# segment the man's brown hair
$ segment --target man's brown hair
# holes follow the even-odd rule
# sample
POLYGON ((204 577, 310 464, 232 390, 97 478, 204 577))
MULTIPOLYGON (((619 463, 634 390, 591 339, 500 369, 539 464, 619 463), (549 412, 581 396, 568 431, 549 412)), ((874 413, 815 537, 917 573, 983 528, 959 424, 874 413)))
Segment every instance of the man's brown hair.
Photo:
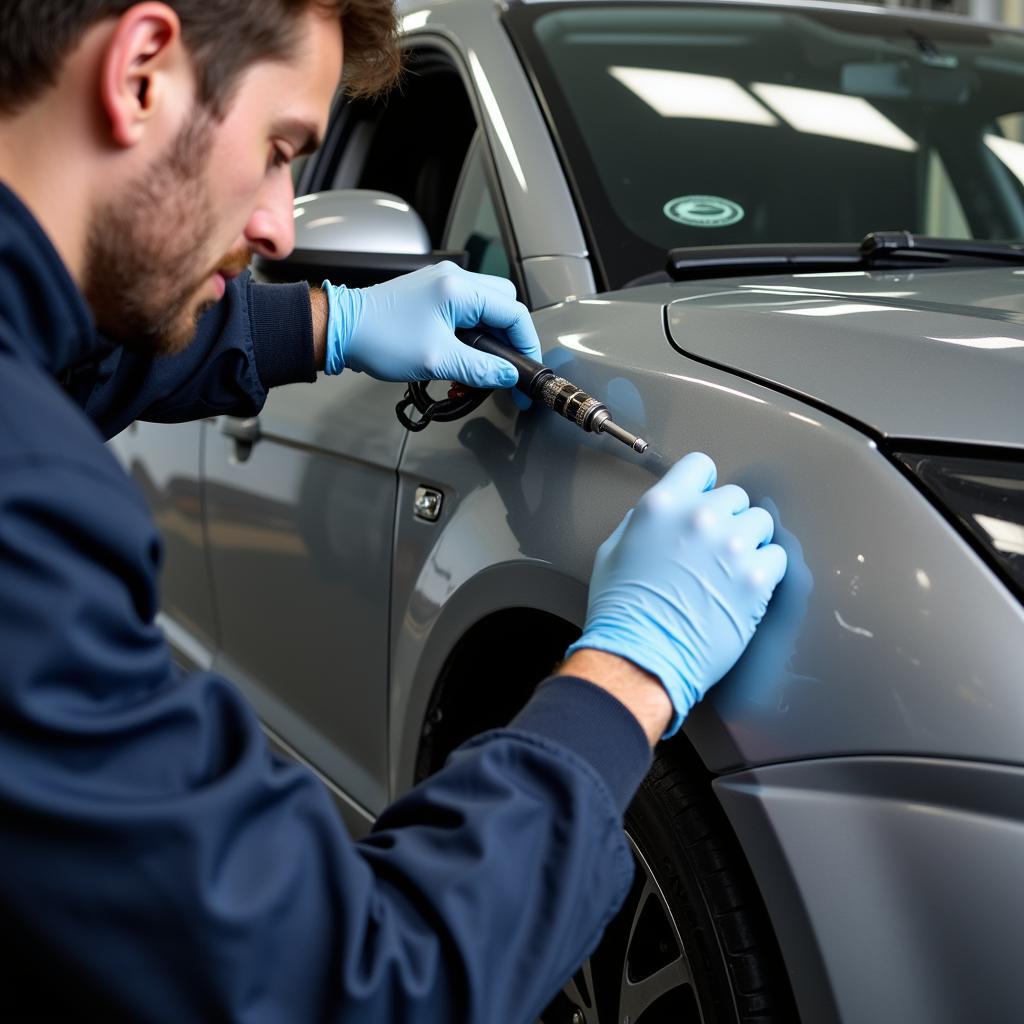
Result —
MULTIPOLYGON (((344 84, 351 95, 373 95, 393 84, 400 70, 396 17, 393 0, 163 0, 179 15, 184 43, 196 68, 199 102, 221 117, 242 72, 256 61, 287 59, 296 44, 299 17, 311 8, 340 17, 344 34, 344 84)), ((15 113, 55 84, 65 60, 87 30, 102 19, 119 17, 139 0, 4 0, 0 17, 0 113, 15 113)))

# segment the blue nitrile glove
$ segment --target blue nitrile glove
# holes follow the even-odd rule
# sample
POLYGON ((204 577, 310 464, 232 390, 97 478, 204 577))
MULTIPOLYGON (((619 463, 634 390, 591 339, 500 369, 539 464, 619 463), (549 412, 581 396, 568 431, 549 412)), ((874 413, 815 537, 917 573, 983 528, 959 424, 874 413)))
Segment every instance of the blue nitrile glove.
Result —
POLYGON ((501 329, 510 344, 535 360, 541 360, 540 343, 528 309, 515 299, 515 286, 507 279, 464 271, 449 260, 377 285, 357 290, 322 282, 329 304, 326 358, 326 373, 336 374, 347 368, 387 381, 452 380, 480 388, 513 387, 519 376, 509 361, 478 351, 458 341, 453 329, 483 325, 501 329))
POLYGON ((674 735, 692 706, 733 666, 749 642, 786 567, 785 551, 771 541, 775 524, 763 508, 751 507, 745 490, 732 484, 713 490, 717 469, 708 455, 692 452, 670 469, 640 500, 598 551, 594 565, 584 633, 568 652, 588 648, 617 654, 661 679, 676 711, 665 736, 674 735))

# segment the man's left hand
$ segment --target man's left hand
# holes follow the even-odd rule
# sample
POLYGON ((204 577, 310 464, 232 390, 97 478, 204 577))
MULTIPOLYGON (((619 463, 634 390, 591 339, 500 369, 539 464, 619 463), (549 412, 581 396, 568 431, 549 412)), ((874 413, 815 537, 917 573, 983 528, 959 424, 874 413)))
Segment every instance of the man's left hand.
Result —
POLYGON ((509 361, 478 351, 460 342, 454 333, 455 328, 481 325, 499 329, 510 344, 538 362, 542 358, 538 336, 526 306, 516 300, 514 285, 506 279, 466 271, 447 261, 362 290, 322 283, 329 305, 326 346, 326 373, 335 374, 346 368, 367 373, 380 380, 395 381, 453 380, 479 388, 514 387, 519 376, 509 361))

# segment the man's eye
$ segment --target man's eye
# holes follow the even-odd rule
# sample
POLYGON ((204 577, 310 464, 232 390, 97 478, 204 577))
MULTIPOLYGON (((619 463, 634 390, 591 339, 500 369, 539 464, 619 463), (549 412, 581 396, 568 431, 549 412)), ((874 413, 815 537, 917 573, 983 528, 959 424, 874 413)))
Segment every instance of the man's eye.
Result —
POLYGON ((272 165, 276 168, 285 167, 290 164, 290 158, 288 154, 279 147, 275 146, 272 151, 272 155, 271 159, 272 165))

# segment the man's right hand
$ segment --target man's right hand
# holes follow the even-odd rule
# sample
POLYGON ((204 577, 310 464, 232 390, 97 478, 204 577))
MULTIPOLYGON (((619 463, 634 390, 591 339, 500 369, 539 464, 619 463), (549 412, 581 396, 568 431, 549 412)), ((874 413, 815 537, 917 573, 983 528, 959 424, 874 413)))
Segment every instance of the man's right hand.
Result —
POLYGON ((665 737, 675 734, 691 707, 733 666, 749 642, 786 567, 785 551, 771 541, 775 524, 765 509, 750 506, 746 491, 733 484, 714 489, 717 473, 713 460, 702 453, 692 453, 681 460, 642 497, 596 554, 584 634, 568 651, 599 650, 625 658, 660 680, 672 701, 674 715, 665 737))
POLYGON ((325 370, 334 375, 346 368, 388 381, 454 380, 478 388, 511 388, 518 382, 518 373, 509 361, 464 345, 454 333, 455 329, 480 324, 503 331, 508 343, 532 359, 541 360, 540 341, 526 306, 516 300, 516 286, 507 279, 463 270, 448 260, 367 288, 353 289, 322 282, 330 306, 326 333, 325 370))

